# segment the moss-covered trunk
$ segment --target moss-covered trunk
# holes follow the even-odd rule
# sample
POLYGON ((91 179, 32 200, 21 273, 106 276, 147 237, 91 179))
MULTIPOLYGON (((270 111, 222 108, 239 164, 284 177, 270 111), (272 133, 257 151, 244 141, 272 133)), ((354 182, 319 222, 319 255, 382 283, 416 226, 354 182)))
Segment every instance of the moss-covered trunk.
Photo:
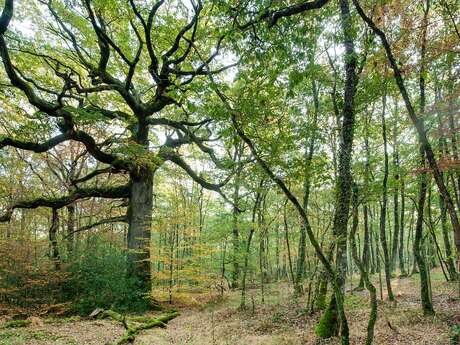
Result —
MULTIPOLYGON (((419 179, 419 194, 417 204, 417 216, 414 241, 414 254, 420 275, 420 286, 422 306, 424 315, 430 315, 435 314, 431 300, 427 268, 421 249, 421 244, 423 233, 423 224, 424 210, 427 188, 427 173, 421 172, 419 179)), ((421 149, 421 162, 422 170, 425 166, 425 158, 423 153, 423 149, 421 149)))
POLYGON ((348 323, 345 315, 343 303, 345 279, 347 268, 347 229, 350 203, 352 179, 351 170, 352 153, 355 117, 354 110, 354 105, 357 79, 356 72, 356 55, 354 47, 354 37, 352 21, 348 0, 340 0, 339 3, 341 14, 341 24, 343 35, 343 44, 345 48, 344 63, 346 78, 345 82, 342 114, 341 137, 340 145, 339 149, 338 170, 336 189, 335 211, 333 225, 333 231, 337 245, 336 248, 336 263, 337 279, 334 285, 334 296, 318 327, 327 327, 331 329, 340 328, 342 340, 342 344, 349 344, 349 334, 348 323), (334 312, 334 307, 338 317, 330 317, 334 312), (337 322, 339 322, 340 327, 337 327, 337 322))

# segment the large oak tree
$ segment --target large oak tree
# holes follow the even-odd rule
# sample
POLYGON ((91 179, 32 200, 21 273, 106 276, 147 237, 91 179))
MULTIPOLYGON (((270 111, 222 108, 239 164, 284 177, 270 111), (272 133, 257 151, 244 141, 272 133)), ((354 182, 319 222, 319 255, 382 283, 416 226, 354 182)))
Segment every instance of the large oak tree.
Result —
POLYGON ((25 123, 12 123, 11 127, 17 135, 1 137, 0 146, 43 153, 67 141, 81 144, 99 165, 86 176, 73 181, 73 187, 69 193, 58 197, 17 200, 8 205, 1 217, 2 222, 10 220, 15 209, 45 207, 55 210, 65 207, 80 199, 92 198, 127 199, 126 218, 116 218, 128 222, 127 244, 128 248, 128 275, 139 279, 141 293, 148 292, 150 287, 150 263, 149 254, 154 174, 165 162, 170 161, 180 167, 205 188, 221 193, 222 184, 213 184, 194 171, 181 154, 180 147, 193 144, 220 167, 224 165, 217 157, 209 144, 214 127, 211 120, 195 112, 194 101, 199 103, 203 76, 220 73, 229 67, 216 63, 225 35, 218 30, 213 19, 212 8, 205 8, 201 0, 190 2, 189 6, 177 1, 74 1, 46 0, 18 2, 6 0, 0 20, 0 53, 3 64, 2 82, 13 91, 15 102, 23 105, 25 123), (123 174, 125 183, 102 185, 93 183, 99 175, 123 174), (31 135, 23 128, 34 125, 40 129, 31 135), (43 130, 37 123, 47 123, 43 130))

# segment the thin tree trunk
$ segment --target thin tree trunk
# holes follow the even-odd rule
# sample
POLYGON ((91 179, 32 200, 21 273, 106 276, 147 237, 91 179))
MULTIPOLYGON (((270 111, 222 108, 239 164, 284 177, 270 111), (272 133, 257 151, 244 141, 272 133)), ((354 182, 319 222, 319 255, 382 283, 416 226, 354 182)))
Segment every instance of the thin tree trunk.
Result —
MULTIPOLYGON (((312 123, 313 131, 310 137, 308 148, 306 148, 306 156, 305 163, 306 175, 304 181, 304 190, 303 207, 307 212, 311 186, 311 163, 313 156, 316 137, 316 128, 319 109, 319 99, 318 95, 319 91, 316 83, 313 79, 312 86, 314 105, 313 119, 312 123)), ((302 282, 305 270, 305 259, 306 237, 307 237, 306 230, 306 226, 305 222, 302 222, 300 230, 300 235, 298 249, 298 256, 297 265, 294 288, 296 294, 303 294, 302 282)))
POLYGON ((224 280, 226 279, 225 276, 225 269, 226 253, 227 243, 225 240, 223 247, 222 253, 221 268, 221 281, 220 286, 221 292, 221 296, 223 296, 224 292, 224 280))
POLYGON ((404 244, 404 240, 405 232, 404 234, 405 224, 404 225, 405 219, 404 215, 405 211, 405 185, 404 180, 401 176, 401 186, 400 190, 401 196, 401 201, 400 224, 400 231, 399 254, 399 259, 400 277, 404 277, 408 275, 407 274, 405 268, 404 244))
MULTIPOLYGON (((431 301, 429 285, 428 284, 428 274, 425 261, 422 255, 421 244, 423 233, 423 222, 424 210, 427 188, 427 174, 423 170, 419 177, 419 194, 417 206, 417 216, 414 241, 414 254, 420 275, 420 285, 422 306, 424 315, 434 315, 434 310, 431 301)), ((420 157, 421 155, 421 166, 424 170, 425 164, 424 150, 421 148, 420 157)))
MULTIPOLYGON (((365 200, 363 208, 364 228, 364 238, 362 258, 362 263, 366 272, 368 272, 370 267, 369 263, 370 259, 369 248, 370 236, 369 227, 368 202, 369 201, 365 200)), ((366 159, 365 164, 365 169, 364 184, 366 192, 369 190, 370 170, 370 160, 369 137, 369 129, 371 117, 371 114, 366 114, 365 121, 365 139, 364 137, 365 155, 366 159)), ((358 287, 363 289, 365 285, 364 277, 360 269, 360 281, 358 287)))
MULTIPOLYGON (((238 218, 240 210, 238 208, 240 188, 240 181, 241 169, 238 169, 236 173, 234 181, 233 194, 233 202, 234 204, 232 212, 232 232, 233 254, 232 260, 233 262, 233 269, 231 279, 232 288, 238 288, 239 284, 240 268, 239 262, 240 256, 240 246, 239 231, 238 218)), ((241 155, 240 145, 237 144, 235 148, 235 163, 239 166, 241 155)))
POLYGON ((263 261, 264 253, 265 250, 264 245, 265 245, 264 240, 264 232, 265 230, 261 221, 260 213, 260 209, 259 211, 259 217, 258 226, 260 230, 259 249, 259 262, 260 278, 261 300, 262 303, 266 302, 265 301, 264 287, 265 285, 265 276, 266 274, 263 261))
MULTIPOLYGON (((395 269, 398 255, 398 249, 400 232, 400 228, 399 201, 399 185, 400 181, 399 168, 399 159, 398 136, 397 127, 399 123, 398 118, 396 118, 393 128, 393 146, 394 144, 393 153, 394 185, 393 194, 393 213, 394 217, 393 224, 394 229, 393 234, 393 239, 391 259, 391 265, 390 269, 392 273, 395 269)), ((395 112, 397 116, 398 114, 397 101, 395 102, 396 106, 395 112)))
POLYGON ((349 236, 351 249, 353 258, 363 278, 366 287, 369 292, 370 296, 370 305, 371 309, 367 329, 367 335, 365 343, 367 345, 371 345, 373 341, 374 335, 374 328, 377 318, 377 298, 376 289, 369 279, 368 272, 364 263, 360 260, 358 252, 356 247, 355 236, 356 232, 358 228, 358 208, 359 204, 358 199, 358 189, 356 185, 353 186, 352 205, 353 205, 352 212, 353 217, 352 228, 349 236))
MULTIPOLYGON (((422 306, 424 315, 432 315, 434 312, 430 294, 429 278, 426 263, 422 255, 421 244, 423 233, 423 225, 424 209, 427 190, 427 174, 425 171, 425 157, 426 151, 423 146, 423 142, 421 142, 420 150, 421 166, 420 186, 418 204, 418 210, 415 234, 414 243, 414 254, 420 274, 420 283, 422 306)), ((419 76, 420 100, 420 112, 423 114, 425 110, 425 63, 426 41, 426 37, 428 21, 428 16, 430 1, 426 0, 426 6, 424 10, 423 31, 422 35, 421 58, 421 64, 419 76)))
POLYGON ((60 256, 58 244, 57 239, 57 234, 59 227, 59 218, 58 209, 53 208, 52 211, 52 216, 51 225, 49 231, 49 237, 51 253, 50 257, 55 266, 55 270, 59 270, 60 268, 60 256))
POLYGON ((67 240, 67 254, 69 258, 72 256, 74 249, 74 242, 75 220, 75 204, 71 204, 66 207, 67 211, 67 236, 66 234, 67 240))
POLYGON ((289 235, 288 229, 287 214, 287 200, 288 202, 287 198, 284 206, 283 219, 286 245, 288 258, 289 270, 291 280, 294 286, 295 286, 295 280, 292 262, 290 246, 289 235))
POLYGON ((447 214, 443 199, 439 196, 439 204, 441 215, 441 227, 443 238, 446 257, 446 263, 450 278, 453 281, 457 279, 457 274, 453 257, 449 235, 448 230, 447 218, 447 214))
POLYGON ((246 250, 245 254, 243 271, 242 282, 242 287, 240 307, 241 309, 245 309, 246 295, 246 282, 249 260, 250 252, 250 248, 256 225, 256 216, 258 209, 260 205, 260 199, 261 191, 263 184, 263 180, 261 180, 259 188, 256 193, 256 196, 252 212, 251 226, 250 230, 246 244, 246 250))
POLYGON ((380 216, 380 240, 383 252, 383 260, 385 275, 385 280, 388 294, 388 298, 390 301, 394 301, 394 297, 391 285, 391 280, 390 263, 389 252, 387 244, 386 235, 386 220, 387 210, 388 188, 387 184, 388 178, 388 155, 387 146, 386 123, 385 119, 386 103, 386 85, 385 87, 384 94, 382 100, 382 113, 381 117, 382 125, 382 133, 384 145, 384 174, 382 186, 383 188, 382 204, 380 216))

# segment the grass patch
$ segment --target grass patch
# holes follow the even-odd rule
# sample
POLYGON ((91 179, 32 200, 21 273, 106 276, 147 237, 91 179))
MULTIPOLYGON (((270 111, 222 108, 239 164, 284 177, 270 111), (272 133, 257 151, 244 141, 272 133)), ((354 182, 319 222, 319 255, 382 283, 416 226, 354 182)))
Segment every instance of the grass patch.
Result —
POLYGON ((351 295, 352 294, 346 294, 345 297, 344 304, 347 311, 360 309, 367 308, 369 304, 369 300, 367 296, 363 296, 355 294, 351 295))
POLYGON ((13 320, 11 321, 5 322, 2 326, 2 328, 6 329, 9 328, 18 328, 30 326, 31 322, 30 320, 13 320))

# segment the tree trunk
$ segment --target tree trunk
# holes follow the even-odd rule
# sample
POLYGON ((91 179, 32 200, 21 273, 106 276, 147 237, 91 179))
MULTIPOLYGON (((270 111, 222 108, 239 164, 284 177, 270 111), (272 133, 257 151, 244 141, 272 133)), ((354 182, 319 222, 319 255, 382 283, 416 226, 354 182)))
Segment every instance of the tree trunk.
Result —
POLYGON ((244 263, 242 279, 242 284, 241 297, 240 308, 245 310, 246 294, 246 283, 248 267, 249 262, 250 250, 252 239, 255 231, 256 223, 256 215, 260 205, 260 199, 261 191, 263 184, 263 180, 260 181, 259 189, 256 193, 256 197, 253 208, 252 212, 251 227, 246 244, 246 250, 244 259, 244 263))
MULTIPOLYGON (((433 315, 434 311, 431 300, 428 279, 428 274, 426 264, 422 254, 421 245, 423 234, 423 224, 424 210, 427 188, 427 175, 425 171, 420 174, 419 191, 419 195, 417 205, 417 216, 414 241, 414 254, 420 275, 420 283, 422 306, 424 315, 433 315)), ((421 164, 422 170, 425 166, 424 150, 421 147, 421 164)))
POLYGON ((69 259, 72 256, 74 248, 74 244, 75 218, 75 204, 71 204, 66 207, 67 211, 67 239, 66 237, 67 245, 67 253, 69 259))
MULTIPOLYGON (((370 259, 369 246, 370 239, 369 224, 369 218, 368 201, 365 199, 363 208, 364 228, 364 233, 362 259, 362 263, 367 273, 369 270, 369 263, 370 259)), ((365 119, 365 139, 364 137, 365 155, 366 159, 365 162, 364 185, 366 192, 369 190, 370 170, 370 161, 369 138, 369 130, 370 120, 371 114, 367 113, 365 119)), ((360 281, 357 288, 363 289, 365 284, 363 275, 360 269, 360 281)))
POLYGON ((60 257, 58 244, 57 239, 57 234, 59 226, 59 220, 58 209, 53 208, 52 211, 52 216, 51 225, 49 231, 49 237, 51 253, 50 257, 52 261, 54 264, 56 270, 60 270, 60 257))
POLYGON ((447 220, 447 214, 443 199, 439 196, 439 204, 441 215, 441 227, 443 238, 446 257, 446 263, 450 278, 453 281, 457 279, 457 274, 454 261, 453 256, 450 239, 449 236, 447 220))
POLYGON ((401 178, 401 186, 400 190, 401 196, 401 202, 400 223, 400 231, 399 252, 399 259, 400 277, 408 276, 407 275, 405 268, 405 264, 404 259, 405 261, 404 252, 404 225, 405 217, 404 219, 405 205, 405 184, 403 178, 401 178))
MULTIPOLYGON (((312 134, 310 136, 309 144, 305 151, 306 157, 305 161, 306 169, 306 175, 304 181, 304 190, 303 207, 307 212, 311 186, 311 162, 313 157, 316 135, 316 129, 319 106, 318 87, 314 79, 312 82, 312 87, 314 103, 313 122, 312 124, 313 128, 312 134)), ((305 222, 302 222, 300 230, 300 235, 298 249, 298 256, 295 280, 295 294, 303 294, 302 283, 303 277, 305 270, 305 260, 306 236, 306 226, 305 222)))
POLYGON ((329 309, 336 310, 338 317, 335 322, 339 321, 342 340, 342 344, 349 344, 349 332, 347 320, 343 308, 343 296, 347 265, 347 229, 350 204, 352 178, 351 171, 352 151, 354 131, 355 116, 354 111, 354 101, 356 90, 357 77, 356 74, 356 55, 354 47, 353 28, 351 15, 348 0, 340 0, 339 4, 341 12, 341 25, 343 33, 343 43, 345 48, 344 63, 346 75, 342 114, 341 138, 339 150, 338 171, 335 203, 336 205, 333 224, 333 232, 337 243, 336 250, 336 255, 337 277, 338 287, 334 287, 334 295, 328 308, 322 318, 318 326, 325 326, 334 329, 334 319, 331 319, 332 324, 325 325, 326 318, 330 316, 329 309))
MULTIPOLYGON (((394 183, 393 198, 393 213, 394 217, 393 224, 394 229, 393 234, 393 239, 391 259, 391 272, 395 271, 398 254, 398 249, 400 232, 400 228, 399 203, 399 182, 400 178, 399 171, 399 155, 397 126, 399 123, 396 117, 395 123, 393 127, 393 141, 394 145, 393 154, 394 183)), ((398 111, 397 107, 395 111, 398 115, 398 111)))
POLYGON ((136 284, 138 284, 138 290, 140 294, 149 294, 151 286, 150 255, 150 246, 153 198, 153 170, 147 167, 141 167, 137 173, 131 173, 130 190, 130 195, 127 215, 129 224, 127 238, 128 252, 127 256, 128 262, 128 277, 136 279, 136 284))
MULTIPOLYGON (((426 148, 424 148, 424 142, 421 140, 420 154, 422 171, 420 178, 419 196, 417 208, 417 217, 414 241, 414 254, 420 274, 420 282, 422 306, 424 315, 430 315, 434 314, 430 293, 429 280, 426 264, 420 247, 423 234, 423 225, 424 209, 427 190, 427 174, 425 171, 425 160, 426 148)), ((428 20, 428 16, 430 0, 426 0, 426 8, 424 8, 424 14, 422 40, 421 51, 421 63, 419 75, 420 101, 420 112, 423 114, 425 110, 425 65, 426 39, 428 20)), ((423 127, 423 120, 419 120, 422 125, 423 127)), ((431 153, 434 159, 434 153, 431 150, 431 153)))
MULTIPOLYGON (((448 118, 450 142, 451 146, 452 154, 453 159, 458 162, 460 157, 458 151, 458 126, 457 119, 454 115, 456 114, 455 101, 455 83, 458 78, 451 75, 451 71, 455 70, 452 65, 453 59, 449 57, 448 59, 450 79, 449 86, 449 92, 450 96, 448 102, 448 118)), ((457 207, 460 211, 460 173, 457 168, 457 171, 452 173, 452 177, 454 181, 453 185, 455 193, 455 198, 457 205, 457 207), (454 174, 456 178, 456 182, 454 176, 454 174)))
MULTIPOLYGON (((240 171, 238 168, 235 178, 233 194, 233 200, 234 206, 232 212, 232 233, 233 253, 232 257, 233 269, 231 276, 231 282, 232 288, 238 288, 239 284, 240 268, 239 262, 240 252, 240 244, 238 222, 238 216, 240 211, 237 206, 239 201, 240 181, 240 171)), ((237 153, 237 163, 239 163, 239 159, 240 155, 237 153)))
POLYGON ((386 123, 385 119, 386 101, 386 85, 382 101, 382 113, 381 117, 382 123, 382 133, 384 145, 384 166, 383 189, 382 204, 380 216, 380 240, 383 252, 383 261, 385 274, 385 278, 388 295, 388 299, 391 301, 394 301, 394 296, 392 291, 391 282, 390 262, 389 253, 386 237, 386 218, 387 210, 388 188, 387 184, 388 178, 388 155, 387 146, 386 123))
POLYGON ((293 284, 294 286, 295 284, 295 277, 294 277, 292 261, 291 254, 289 236, 288 228, 287 215, 287 204, 288 200, 286 198, 285 206, 284 204, 283 220, 285 236, 285 240, 286 244, 288 259, 290 277, 293 284))
POLYGON ((350 245, 352 253, 352 256, 363 278, 366 287, 369 292, 370 298, 370 304, 371 310, 368 323, 367 331, 367 335, 365 343, 367 345, 371 345, 373 341, 374 335, 374 328, 377 318, 377 299, 376 288, 371 282, 369 278, 368 272, 363 262, 360 260, 357 248, 356 249, 355 235, 357 231, 358 227, 358 208, 359 204, 358 197, 358 189, 356 185, 354 185, 352 199, 352 204, 353 206, 352 211, 353 219, 352 223, 352 227, 349 238, 350 240, 350 245))

